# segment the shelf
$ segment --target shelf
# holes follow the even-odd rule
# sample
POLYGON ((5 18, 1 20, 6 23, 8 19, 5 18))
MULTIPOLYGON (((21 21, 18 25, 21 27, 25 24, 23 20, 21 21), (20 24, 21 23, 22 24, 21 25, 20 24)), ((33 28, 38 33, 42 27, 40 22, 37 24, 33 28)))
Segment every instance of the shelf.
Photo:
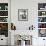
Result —
POLYGON ((1 11, 9 11, 7 10, 0 10, 1 11))
POLYGON ((46 23, 46 22, 37 22, 40 23, 46 23))
POLYGON ((40 29, 46 29, 46 28, 37 28, 40 29))
POLYGON ((37 10, 40 11, 46 11, 46 10, 37 10))
POLYGON ((42 16, 37 16, 40 17, 46 17, 46 15, 42 16))
POLYGON ((1 17, 9 17, 7 16, 0 16, 1 17))
POLYGON ((9 23, 7 22, 0 22, 1 23, 9 23))

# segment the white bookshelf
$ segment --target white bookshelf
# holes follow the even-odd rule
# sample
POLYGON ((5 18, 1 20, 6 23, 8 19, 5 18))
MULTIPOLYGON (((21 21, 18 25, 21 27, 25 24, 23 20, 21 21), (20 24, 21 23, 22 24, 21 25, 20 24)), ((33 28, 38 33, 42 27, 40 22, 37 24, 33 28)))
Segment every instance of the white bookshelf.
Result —
POLYGON ((38 6, 38 28, 39 36, 42 37, 46 37, 44 33, 43 35, 42 32, 40 35, 40 31, 45 31, 46 33, 46 3, 39 3, 38 6), (41 36, 41 34, 42 34, 42 35, 41 36))
MULTIPOLYGON (((8 37, 8 26, 8 22, 9 24, 8 19, 9 21, 8 14, 8 3, 0 3, 0 27, 2 30, 1 31, 4 30, 3 31, 5 30, 6 32, 7 30, 7 32, 4 33, 5 32, 3 32, 4 34, 2 34, 3 36, 5 33, 5 38, 6 37, 8 37), (4 28, 5 28, 6 29, 4 29, 4 28)), ((0 33, 1 34, 1 32, 0 33)))

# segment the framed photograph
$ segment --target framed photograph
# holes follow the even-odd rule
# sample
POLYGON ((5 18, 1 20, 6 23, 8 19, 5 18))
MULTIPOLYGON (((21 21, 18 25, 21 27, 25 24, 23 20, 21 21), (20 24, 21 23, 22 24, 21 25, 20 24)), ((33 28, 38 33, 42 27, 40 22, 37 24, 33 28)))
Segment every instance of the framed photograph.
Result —
POLYGON ((46 37, 46 29, 39 29, 39 37, 46 37))
POLYGON ((18 9, 18 20, 21 21, 28 21, 28 9, 18 9))

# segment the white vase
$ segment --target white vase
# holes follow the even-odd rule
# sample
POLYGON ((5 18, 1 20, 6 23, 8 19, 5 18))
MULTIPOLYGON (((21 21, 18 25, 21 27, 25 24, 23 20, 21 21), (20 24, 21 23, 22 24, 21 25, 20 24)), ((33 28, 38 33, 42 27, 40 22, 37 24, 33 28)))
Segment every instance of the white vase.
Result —
POLYGON ((25 41, 23 40, 21 40, 21 46, 25 46, 25 41))

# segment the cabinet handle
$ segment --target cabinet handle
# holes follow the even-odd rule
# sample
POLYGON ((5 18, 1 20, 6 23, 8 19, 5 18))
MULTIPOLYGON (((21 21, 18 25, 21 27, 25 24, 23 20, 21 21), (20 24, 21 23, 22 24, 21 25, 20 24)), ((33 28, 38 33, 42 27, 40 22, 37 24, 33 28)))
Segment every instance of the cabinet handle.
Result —
POLYGON ((3 40, 2 38, 1 40, 3 40))
POLYGON ((43 40, 45 40, 44 38, 43 40))

